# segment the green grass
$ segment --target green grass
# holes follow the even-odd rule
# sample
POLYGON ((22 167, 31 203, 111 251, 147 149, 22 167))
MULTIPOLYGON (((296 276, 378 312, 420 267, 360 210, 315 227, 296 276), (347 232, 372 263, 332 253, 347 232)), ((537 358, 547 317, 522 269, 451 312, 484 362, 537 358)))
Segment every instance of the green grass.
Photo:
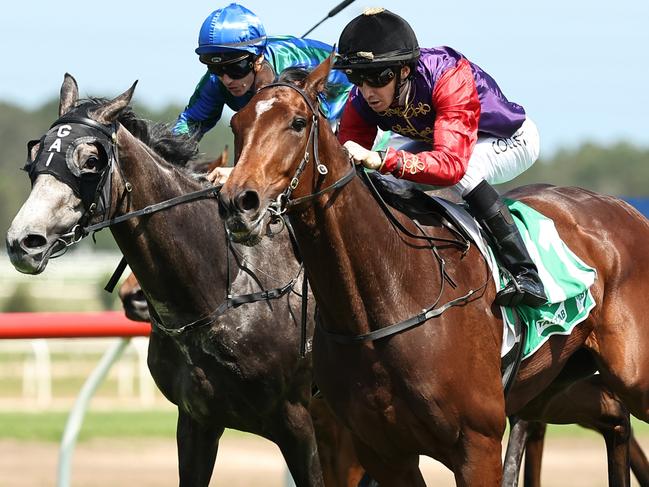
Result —
MULTIPOLYGON (((100 438, 162 438, 174 441, 177 415, 176 410, 164 411, 155 411, 98 412, 90 411, 85 415, 78 441, 100 438)), ((9 439, 60 442, 67 418, 67 412, 26 413, 18 412, 0 413, 0 439, 9 439)), ((548 430, 548 436, 558 438, 595 436, 595 432, 573 425, 550 426, 548 430)), ((634 419, 633 424, 636 436, 649 436, 649 425, 634 419)), ((231 430, 228 434, 240 434, 231 430)))
MULTIPOLYGON (((108 412, 96 412, 90 411, 86 413, 79 437, 79 441, 97 438, 163 438, 174 439, 177 416, 176 411, 166 411, 108 412)), ((67 419, 67 412, 40 413, 2 412, 0 416, 0 438, 9 439, 44 441, 60 441, 67 419)))
MULTIPOLYGON (((550 425, 548 428, 548 435, 556 437, 585 437, 591 435, 599 435, 595 432, 577 425, 550 425)), ((649 436, 649 424, 636 419, 637 418, 632 418, 632 425, 635 436, 649 436)))
MULTIPOLYGON (((52 395, 56 398, 73 398, 77 396, 87 378, 85 377, 69 377, 62 379, 54 379, 51 384, 52 388, 52 395)), ((14 398, 19 397, 22 393, 23 382, 22 378, 16 377, 8 377, 0 379, 0 398, 14 398)), ((118 383, 116 379, 110 378, 101 383, 97 391, 93 397, 105 397, 116 398, 118 395, 118 383)))

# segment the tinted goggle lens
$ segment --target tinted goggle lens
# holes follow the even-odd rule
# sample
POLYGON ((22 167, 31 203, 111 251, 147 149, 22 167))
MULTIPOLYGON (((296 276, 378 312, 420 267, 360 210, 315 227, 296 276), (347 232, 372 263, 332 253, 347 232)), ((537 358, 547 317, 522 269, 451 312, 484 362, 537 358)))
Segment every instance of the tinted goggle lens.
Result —
POLYGON ((380 88, 387 85, 391 80, 395 78, 395 71, 391 68, 384 68, 386 69, 369 71, 367 70, 345 70, 345 73, 349 81, 356 86, 361 86, 365 83, 372 87, 380 88))
POLYGON ((248 75, 253 70, 253 62, 250 57, 246 57, 246 58, 233 61, 229 61, 218 63, 205 62, 201 59, 207 65, 209 72, 218 76, 228 75, 231 79, 240 79, 248 75))

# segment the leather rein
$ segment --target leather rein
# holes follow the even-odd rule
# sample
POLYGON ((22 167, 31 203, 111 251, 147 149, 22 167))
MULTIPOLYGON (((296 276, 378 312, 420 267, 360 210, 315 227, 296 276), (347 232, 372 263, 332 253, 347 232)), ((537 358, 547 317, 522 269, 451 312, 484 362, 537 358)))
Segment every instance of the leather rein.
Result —
MULTIPOLYGON (((108 176, 115 167, 124 183, 125 192, 122 197, 129 195, 133 189, 132 184, 127 181, 119 162, 117 146, 117 123, 106 126, 87 117, 68 115, 56 121, 52 127, 65 123, 80 124, 98 131, 109 140, 110 152, 107 166, 104 170, 104 176, 97 186, 94 200, 81 218, 81 223, 75 225, 67 232, 61 235, 47 251, 47 256, 52 258, 60 256, 71 246, 79 242, 88 235, 131 219, 156 213, 179 205, 204 199, 217 197, 222 186, 213 186, 174 197, 112 218, 108 218, 108 209, 111 205, 107 202, 102 221, 92 224, 86 224, 92 217, 103 188, 109 178, 108 176), (64 247, 55 248, 56 243, 64 247)), ((249 303, 278 299, 293 290, 303 269, 301 264, 296 275, 286 284, 277 288, 240 295, 231 295, 230 254, 234 252, 231 241, 227 239, 227 273, 226 298, 216 309, 207 315, 179 327, 165 327, 152 306, 151 309, 151 322, 154 328, 171 337, 178 337, 188 331, 210 325, 220 316, 230 309, 249 303)), ((123 256, 105 288, 108 292, 112 292, 127 264, 126 260, 123 256)), ((304 344, 301 348, 302 357, 306 353, 304 344)))
MULTIPOLYGON (((367 175, 365 168, 361 172, 370 191, 383 211, 394 226, 407 236, 428 241, 439 264, 441 279, 440 291, 434 303, 411 318, 359 335, 349 335, 330 332, 323 327, 320 320, 316 320, 316 326, 325 337, 337 343, 350 345, 369 342, 388 337, 414 328, 435 317, 439 316, 451 307, 465 304, 475 295, 486 287, 490 280, 490 275, 479 288, 469 290, 466 294, 438 306, 444 291, 444 284, 446 280, 455 288, 455 284, 445 271, 445 263, 433 241, 440 241, 457 245, 467 250, 467 242, 428 236, 420 225, 413 219, 422 235, 414 234, 404 227, 391 211, 367 175)), ((356 169, 350 158, 351 170, 335 182, 321 190, 296 199, 290 199, 291 194, 298 187, 300 177, 311 158, 309 150, 313 145, 313 158, 318 173, 325 176, 328 172, 327 167, 320 162, 318 153, 319 111, 305 92, 294 84, 282 82, 265 85, 258 91, 275 87, 287 87, 299 93, 312 111, 312 123, 304 155, 295 172, 288 186, 269 207, 272 219, 281 219, 289 230, 295 247, 299 254, 299 247, 294 235, 289 220, 284 216, 288 211, 300 205, 314 200, 324 194, 343 187, 351 181, 356 174, 356 169)))

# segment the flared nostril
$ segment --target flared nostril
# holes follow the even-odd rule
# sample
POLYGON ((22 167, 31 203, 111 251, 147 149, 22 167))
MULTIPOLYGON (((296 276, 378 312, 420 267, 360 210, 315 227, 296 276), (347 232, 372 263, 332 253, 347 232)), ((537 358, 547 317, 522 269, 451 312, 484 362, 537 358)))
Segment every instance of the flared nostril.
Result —
POLYGON ((47 244, 47 240, 44 236, 36 234, 30 234, 23 238, 21 242, 21 246, 25 249, 30 249, 28 250, 37 249, 43 247, 47 244))
POLYGON ((238 209, 243 212, 258 210, 260 202, 259 197, 256 191, 251 190, 247 190, 239 194, 236 199, 235 202, 238 209))

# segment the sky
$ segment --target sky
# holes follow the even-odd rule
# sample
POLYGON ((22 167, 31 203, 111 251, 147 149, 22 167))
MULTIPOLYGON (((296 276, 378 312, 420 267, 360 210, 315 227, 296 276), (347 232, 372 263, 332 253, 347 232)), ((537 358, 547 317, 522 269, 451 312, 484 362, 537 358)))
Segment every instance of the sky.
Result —
MULTIPOLYGON (((649 148, 649 29, 645 26, 649 16, 649 0, 609 0, 481 1, 467 0, 427 1, 357 0, 335 17, 330 18, 308 36, 332 44, 336 42, 344 26, 367 7, 384 6, 405 18, 413 26, 421 47, 448 45, 460 51, 494 77, 509 100, 522 104, 541 130, 542 154, 548 155, 563 147, 572 148, 587 141, 605 145, 621 140, 649 148)), ((172 1, 122 0, 95 1, 89 0, 26 0, 4 2, 0 16, 0 100, 32 109, 57 96, 65 71, 76 77, 82 96, 114 97, 127 89, 134 80, 139 79, 134 101, 156 108, 187 102, 204 71, 194 51, 200 27, 207 14, 228 3, 199 0, 172 1)), ((240 2, 259 16, 269 34, 300 36, 325 16, 339 1, 248 0, 240 2)))

